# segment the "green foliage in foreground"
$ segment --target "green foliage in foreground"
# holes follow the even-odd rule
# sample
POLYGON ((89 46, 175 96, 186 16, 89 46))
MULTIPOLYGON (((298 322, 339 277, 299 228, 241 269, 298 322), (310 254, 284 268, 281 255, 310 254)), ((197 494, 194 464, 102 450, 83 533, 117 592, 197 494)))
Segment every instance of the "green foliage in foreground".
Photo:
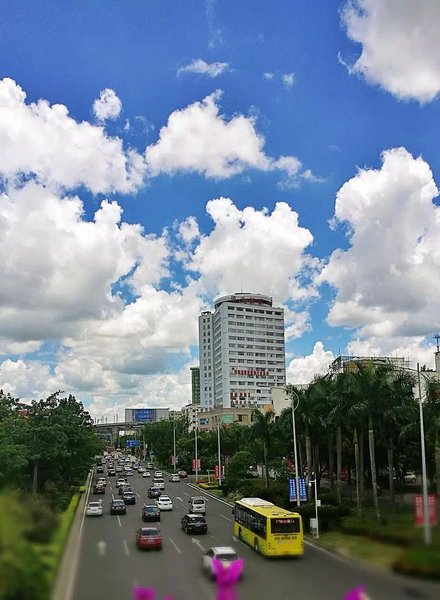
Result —
POLYGON ((393 565, 394 570, 403 574, 425 578, 440 579, 440 546, 434 546, 428 547, 420 545, 416 545, 407 549, 393 565))

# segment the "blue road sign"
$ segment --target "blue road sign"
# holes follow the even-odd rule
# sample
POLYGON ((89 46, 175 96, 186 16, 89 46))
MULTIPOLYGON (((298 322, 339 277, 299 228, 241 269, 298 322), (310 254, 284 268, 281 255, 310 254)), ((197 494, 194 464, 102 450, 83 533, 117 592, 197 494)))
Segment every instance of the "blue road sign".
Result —
POLYGON ((127 444, 126 442, 127 447, 137 447, 141 445, 141 442, 138 440, 127 440, 127 444))
MULTIPOLYGON (((298 480, 299 493, 300 501, 307 501, 307 489, 306 482, 305 478, 300 477, 298 480)), ((295 478, 289 478, 289 500, 292 502, 297 500, 296 491, 296 487, 295 478)))

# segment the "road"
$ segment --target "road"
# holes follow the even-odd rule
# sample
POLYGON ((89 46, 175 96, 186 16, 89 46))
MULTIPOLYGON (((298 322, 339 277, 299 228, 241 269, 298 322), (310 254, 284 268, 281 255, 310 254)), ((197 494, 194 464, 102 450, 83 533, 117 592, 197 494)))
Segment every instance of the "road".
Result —
POLYGON ((105 511, 104 517, 84 518, 77 574, 71 600, 132 600, 133 585, 151 586, 157 590, 156 600, 162 600, 169 594, 176 600, 216 600, 216 586, 201 572, 201 555, 204 550, 216 545, 232 545, 245 561, 245 577, 238 587, 238 600, 265 600, 275 596, 277 600, 297 599, 314 600, 342 600, 347 591, 363 584, 373 600, 398 600, 413 599, 438 600, 440 596, 440 585, 423 582, 360 566, 317 547, 307 545, 302 559, 266 559, 234 538, 231 507, 216 499, 207 496, 208 535, 188 536, 180 528, 180 519, 185 512, 189 496, 203 494, 196 491, 187 482, 169 483, 167 476, 165 492, 173 499, 174 511, 162 513, 160 527, 163 538, 163 551, 137 551, 135 544, 135 531, 143 525, 140 514, 144 502, 152 503, 146 494, 150 481, 135 472, 130 481, 137 496, 137 504, 128 506, 126 515, 110 516, 109 507, 112 496, 118 497, 114 477, 108 479, 106 496, 90 496, 90 500, 103 498, 105 511))

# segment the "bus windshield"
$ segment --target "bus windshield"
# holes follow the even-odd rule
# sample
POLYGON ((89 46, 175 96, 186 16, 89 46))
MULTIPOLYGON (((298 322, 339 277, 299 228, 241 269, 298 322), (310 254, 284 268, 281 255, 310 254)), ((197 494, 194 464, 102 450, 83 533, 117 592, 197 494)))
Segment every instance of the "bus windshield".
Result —
POLYGON ((286 518, 282 519, 272 518, 271 521, 271 534, 283 534, 300 533, 300 522, 299 518, 286 518))

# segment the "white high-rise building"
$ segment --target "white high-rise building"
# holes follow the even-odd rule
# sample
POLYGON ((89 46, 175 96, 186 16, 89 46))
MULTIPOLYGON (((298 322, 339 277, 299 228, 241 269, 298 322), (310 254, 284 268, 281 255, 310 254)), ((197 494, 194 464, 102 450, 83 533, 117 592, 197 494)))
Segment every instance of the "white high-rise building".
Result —
POLYGON ((200 406, 206 409, 224 407, 222 408, 253 406, 261 407, 271 403, 271 387, 286 386, 284 309, 272 306, 272 298, 259 294, 238 293, 216 299, 214 313, 206 311, 199 316, 200 397, 200 406))

